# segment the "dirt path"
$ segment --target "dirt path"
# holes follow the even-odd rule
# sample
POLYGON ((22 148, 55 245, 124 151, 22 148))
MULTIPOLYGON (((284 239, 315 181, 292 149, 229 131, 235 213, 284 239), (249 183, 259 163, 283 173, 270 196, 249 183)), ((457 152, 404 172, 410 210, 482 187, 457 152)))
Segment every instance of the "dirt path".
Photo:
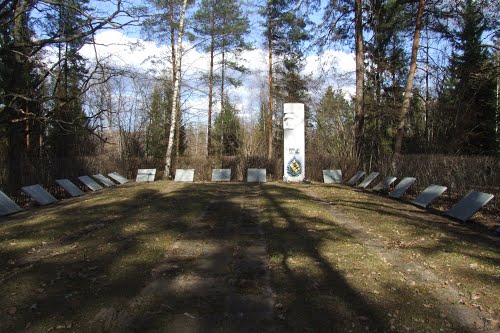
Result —
POLYGON ((258 220, 259 200, 259 187, 249 187, 245 185, 223 185, 219 188, 218 199, 211 201, 198 221, 174 243, 166 254, 164 261, 151 272, 152 278, 138 295, 128 304, 128 309, 120 312, 106 309, 97 316, 96 323, 104 331, 137 331, 174 332, 236 331, 241 332, 250 331, 255 332, 276 331, 273 315, 274 302, 270 284, 266 250, 258 220), (155 304, 158 312, 145 315, 140 310, 146 307, 151 308, 155 304))

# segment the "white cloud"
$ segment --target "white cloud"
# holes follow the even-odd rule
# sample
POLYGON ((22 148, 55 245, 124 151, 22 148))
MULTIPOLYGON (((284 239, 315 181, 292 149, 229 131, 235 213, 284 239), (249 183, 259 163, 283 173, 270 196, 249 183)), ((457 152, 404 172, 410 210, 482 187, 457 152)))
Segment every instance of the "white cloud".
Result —
MULTIPOLYGON (((148 70, 153 69, 169 68, 168 62, 170 49, 166 46, 161 46, 154 42, 144 40, 140 38, 131 37, 118 30, 109 30, 98 33, 95 38, 96 45, 86 45, 80 51, 83 56, 91 60, 96 58, 103 59, 114 66, 148 70)), ((312 76, 313 82, 322 82, 323 87, 314 87, 322 89, 329 85, 340 88, 349 93, 354 93, 354 80, 355 62, 354 54, 333 50, 327 50, 321 54, 308 56, 302 73, 312 76)), ((258 113, 260 106, 260 88, 267 83, 267 51, 257 48, 242 53, 240 58, 250 72, 242 78, 243 85, 237 88, 228 88, 231 97, 246 119, 258 113)), ((199 51, 186 41, 184 45, 183 66, 184 83, 200 91, 191 94, 184 104, 189 106, 192 114, 191 118, 204 117, 208 104, 205 90, 205 84, 199 81, 200 74, 207 72, 209 67, 209 58, 208 53, 199 51)))
POLYGON ((155 43, 138 38, 128 37, 121 32, 116 30, 107 30, 96 35, 95 40, 96 44, 94 50, 94 45, 86 45, 79 51, 83 56, 89 59, 103 59, 107 58, 108 62, 118 67, 130 67, 145 68, 149 69, 152 65, 148 59, 159 56, 167 51, 167 47, 163 46, 159 46, 155 43))
POLYGON ((320 87, 323 91, 329 85, 337 89, 341 89, 347 94, 352 96, 355 91, 355 57, 354 53, 348 53, 336 50, 328 50, 319 55, 311 55, 306 58, 306 65, 304 69, 304 74, 310 75, 315 82, 321 82, 324 84, 320 87))
POLYGON ((314 55, 306 57, 306 65, 304 71, 307 74, 317 74, 321 72, 332 72, 340 74, 350 73, 355 71, 355 59, 353 53, 347 53, 342 51, 332 50, 328 50, 319 55, 314 55))

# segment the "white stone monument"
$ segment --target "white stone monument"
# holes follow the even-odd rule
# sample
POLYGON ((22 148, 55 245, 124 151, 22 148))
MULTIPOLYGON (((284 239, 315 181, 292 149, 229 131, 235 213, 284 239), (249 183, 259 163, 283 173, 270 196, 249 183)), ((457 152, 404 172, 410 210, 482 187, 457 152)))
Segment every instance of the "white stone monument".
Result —
POLYGON ((305 135, 304 112, 304 104, 300 103, 284 103, 284 116, 283 120, 284 136, 284 172, 283 181, 296 182, 303 181, 305 176, 305 135))

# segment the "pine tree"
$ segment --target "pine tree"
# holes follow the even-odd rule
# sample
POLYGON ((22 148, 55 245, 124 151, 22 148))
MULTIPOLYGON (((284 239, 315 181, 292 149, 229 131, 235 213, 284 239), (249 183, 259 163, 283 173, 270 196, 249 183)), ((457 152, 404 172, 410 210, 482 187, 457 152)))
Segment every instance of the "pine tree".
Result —
POLYGON ((243 131, 238 115, 238 109, 228 100, 230 99, 225 95, 225 100, 224 107, 221 111, 215 118, 213 132, 212 131, 214 145, 221 156, 234 156, 239 152, 242 142, 243 131))
POLYGON ((351 130, 354 120, 352 116, 353 112, 352 107, 346 99, 342 90, 333 91, 332 87, 328 87, 317 108, 314 118, 316 133, 315 138, 317 142, 317 146, 325 150, 328 155, 333 156, 343 156, 347 157, 352 151, 352 147, 354 139, 351 130))
POLYGON ((224 108, 224 97, 227 83, 233 86, 238 86, 242 83, 231 73, 242 73, 246 72, 246 68, 237 61, 240 54, 245 50, 250 49, 250 45, 245 41, 245 37, 249 32, 249 20, 241 8, 241 3, 235 0, 202 0, 199 8, 195 15, 195 19, 197 23, 194 30, 202 38, 206 38, 206 42, 200 44, 204 49, 210 53, 209 77, 208 111, 207 130, 208 134, 207 149, 208 154, 211 155, 211 138, 212 118, 215 90, 215 79, 217 76, 215 72, 216 62, 220 55, 220 97, 221 105, 220 109, 224 108), (234 60, 228 58, 233 55, 234 60))
POLYGON ((320 27, 322 34, 318 37, 319 45, 323 47, 330 44, 335 41, 349 42, 353 41, 355 53, 356 73, 355 112, 355 122, 353 126, 353 130, 355 139, 354 154, 357 158, 359 164, 362 161, 365 137, 365 107, 364 103, 365 77, 365 66, 364 59, 365 55, 364 24, 363 14, 364 10, 364 0, 329 0, 325 6, 323 18, 323 23, 320 27))
POLYGON ((446 151, 454 153, 477 154, 496 154, 495 129, 496 97, 495 92, 496 86, 490 60, 491 57, 482 43, 482 35, 489 29, 481 8, 476 1, 466 0, 458 8, 458 29, 452 34, 454 49, 448 70, 448 76, 444 90, 439 99, 439 107, 440 125, 437 140, 448 142, 446 151))
MULTIPOLYGON (((86 127, 86 117, 83 107, 83 93, 82 82, 88 72, 84 59, 78 52, 86 43, 90 42, 90 38, 86 37, 57 44, 58 62, 55 79, 53 84, 54 98, 52 105, 55 122, 49 128, 49 135, 47 139, 55 159, 58 170, 55 171, 58 176, 66 176, 65 162, 70 163, 80 155, 86 153, 84 145, 90 133, 86 127)), ((67 6, 56 7, 47 20, 48 30, 51 35, 58 36, 62 38, 78 34, 85 18, 80 14, 86 10, 88 0, 72 0, 67 2, 67 6)))
MULTIPOLYGON (((268 115, 268 125, 267 129, 268 135, 268 159, 273 158, 273 142, 274 135, 277 131, 273 129, 274 125, 276 109, 276 104, 280 104, 288 102, 304 102, 307 96, 306 82, 300 72, 303 65, 304 58, 304 54, 303 50, 305 41, 309 40, 310 36, 306 30, 307 22, 305 15, 296 9, 295 5, 299 2, 292 0, 268 0, 265 6, 263 6, 260 12, 264 19, 264 35, 268 52, 268 84, 269 92, 268 115)), ((281 125, 281 121, 276 123, 281 125)))

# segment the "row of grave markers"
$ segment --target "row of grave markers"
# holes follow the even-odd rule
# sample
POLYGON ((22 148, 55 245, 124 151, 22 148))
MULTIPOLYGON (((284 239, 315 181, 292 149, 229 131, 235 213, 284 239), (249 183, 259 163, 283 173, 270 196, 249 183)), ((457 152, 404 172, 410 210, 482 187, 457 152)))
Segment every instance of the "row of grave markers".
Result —
MULTIPOLYGON (((474 191, 470 191, 467 195, 449 209, 445 214, 451 217, 464 221, 468 220, 494 197, 492 194, 474 191)), ((400 199, 417 179, 413 177, 405 177, 390 191, 389 191, 398 178, 393 176, 387 176, 371 189, 378 192, 388 192, 390 197, 396 199, 400 199)), ((422 208, 427 208, 442 194, 447 190, 447 187, 433 184, 429 186, 412 201, 412 203, 422 208)), ((378 172, 373 172, 368 175, 361 181, 366 172, 359 171, 351 177, 347 183, 349 185, 365 189, 381 174, 378 172)), ((266 169, 253 169, 249 168, 247 174, 247 182, 266 182, 266 169)), ((324 183, 343 183, 343 179, 341 170, 323 170, 324 183)), ((231 178, 231 169, 212 169, 212 181, 217 182, 229 182, 231 178)), ((194 182, 194 169, 176 169, 175 181, 186 182, 194 182)), ((137 176, 136 181, 154 181, 156 169, 139 169, 137 176)))
MULTIPOLYGON (((261 169, 249 168, 247 171, 247 182, 252 182, 263 183, 267 181, 266 176, 266 169, 261 169)), ((231 179, 231 169, 212 169, 212 176, 211 180, 214 182, 229 182, 231 179)), ((195 170, 193 169, 176 169, 174 181, 183 182, 193 182, 195 170)), ((139 169, 136 178, 136 182, 151 182, 155 180, 156 169, 139 169)))
MULTIPOLYGON (((37 184, 23 187, 20 189, 32 198, 38 205, 47 205, 59 201, 40 185, 37 184)), ((22 210, 16 203, 1 191, 0 192, 0 216, 6 215, 18 212, 22 210)), ((106 187, 110 187, 118 185, 110 179, 114 180, 119 184, 124 184, 130 181, 128 179, 115 172, 108 174, 111 179, 108 178, 101 174, 98 174, 91 176, 100 182, 106 187)), ((84 193, 81 189, 68 179, 59 179, 54 181, 72 197, 83 195, 84 193)), ((92 191, 97 191, 103 189, 102 186, 89 176, 81 176, 77 179, 92 191)))
MULTIPOLYGON (((464 221, 468 220, 494 197, 492 194, 474 191, 470 191, 467 195, 445 212, 446 215, 464 221)), ((389 191, 397 178, 392 176, 387 176, 375 186, 371 190, 389 192, 389 198, 400 199, 417 179, 413 177, 405 177, 395 186, 393 190, 389 191)), ((433 184, 428 187, 411 202, 419 207, 427 208, 442 194, 446 191, 447 187, 433 184)), ((59 201, 38 184, 20 188, 40 205, 46 205, 59 201)), ((366 175, 364 171, 358 171, 346 184, 365 189, 379 176, 379 172, 372 172, 360 182, 361 178, 366 175)), ((0 190, 0 216, 11 214, 22 210, 17 204, 0 190)), ((60 179, 55 182, 64 189, 72 197, 83 195, 85 193, 68 179, 60 179)), ((324 183, 343 183, 342 170, 323 170, 324 183)), ((255 169, 249 168, 247 174, 247 182, 266 182, 266 169, 255 169)), ((231 169, 212 169, 212 182, 229 182, 231 178, 231 169)), ((136 178, 136 182, 148 182, 155 181, 156 169, 139 169, 136 178)), ((175 181, 194 182, 194 169, 176 169, 175 181)), ((88 176, 81 176, 77 179, 94 192, 104 188, 88 176)), ((92 176, 107 187, 116 186, 114 182, 100 173, 92 176)), ((128 179, 115 172, 107 175, 121 185, 127 183, 128 179)))
MULTIPOLYGON (((453 205, 450 209, 445 212, 445 215, 464 221, 469 220, 476 212, 493 199, 494 195, 476 191, 470 191, 459 201, 453 205)), ((400 199, 417 179, 413 177, 405 177, 396 185, 392 191, 389 191, 397 178, 392 176, 387 176, 375 186, 371 189, 378 192, 389 192, 389 197, 396 199, 400 199)), ((411 203, 422 208, 427 208, 442 194, 447 190, 448 187, 432 184, 417 196, 411 203)), ((347 183, 349 185, 365 189, 379 176, 379 172, 373 172, 368 175, 361 181, 361 178, 366 175, 364 171, 359 171, 351 177, 347 183)), ((343 183, 343 179, 341 170, 323 170, 323 175, 324 183, 343 183)))

